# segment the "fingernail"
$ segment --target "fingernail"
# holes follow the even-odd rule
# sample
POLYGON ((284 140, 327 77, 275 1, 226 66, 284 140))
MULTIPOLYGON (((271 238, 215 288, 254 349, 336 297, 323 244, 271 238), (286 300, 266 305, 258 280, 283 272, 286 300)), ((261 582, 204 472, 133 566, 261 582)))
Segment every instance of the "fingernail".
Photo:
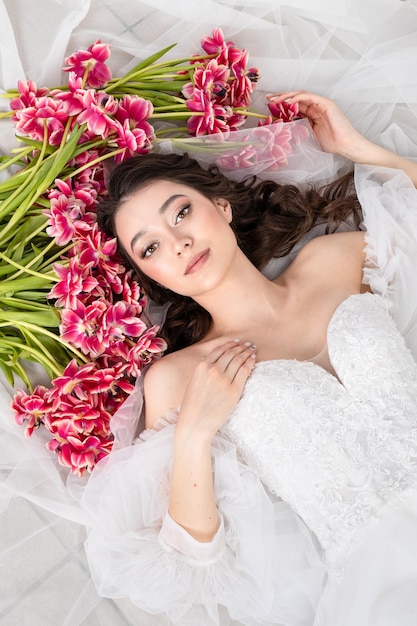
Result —
POLYGON ((241 340, 239 338, 235 338, 233 341, 237 343, 240 343, 241 340))
POLYGON ((252 343, 248 341, 243 344, 247 347, 251 347, 252 345, 252 343))

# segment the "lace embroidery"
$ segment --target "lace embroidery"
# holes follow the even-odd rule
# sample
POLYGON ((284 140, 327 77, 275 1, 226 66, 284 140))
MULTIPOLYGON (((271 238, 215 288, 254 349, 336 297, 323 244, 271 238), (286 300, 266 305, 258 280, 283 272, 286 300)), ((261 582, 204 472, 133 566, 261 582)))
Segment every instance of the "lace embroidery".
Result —
POLYGON ((326 553, 329 563, 338 567, 366 530, 378 517, 382 505, 405 497, 407 487, 415 481, 417 470, 417 366, 388 312, 385 300, 377 295, 367 293, 349 297, 335 311, 328 329, 329 356, 338 379, 315 363, 286 360, 268 361, 257 364, 247 384, 242 398, 225 429, 237 446, 243 460, 258 471, 262 480, 269 489, 291 505, 316 535, 326 553))

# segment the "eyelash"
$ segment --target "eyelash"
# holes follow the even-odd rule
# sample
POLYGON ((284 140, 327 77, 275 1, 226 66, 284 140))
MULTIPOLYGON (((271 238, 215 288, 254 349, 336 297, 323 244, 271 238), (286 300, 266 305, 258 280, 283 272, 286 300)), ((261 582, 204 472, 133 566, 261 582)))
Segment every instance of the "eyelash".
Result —
MULTIPOLYGON (((182 217, 180 221, 181 221, 189 214, 191 209, 191 206, 192 205, 188 204, 183 207, 175 214, 174 218, 175 226, 178 222, 177 221, 179 217, 182 213, 186 214, 182 217)), ((145 247, 142 251, 140 257, 142 259, 144 259, 148 258, 154 254, 154 252, 149 252, 150 249, 157 246, 158 245, 155 241, 145 247)))

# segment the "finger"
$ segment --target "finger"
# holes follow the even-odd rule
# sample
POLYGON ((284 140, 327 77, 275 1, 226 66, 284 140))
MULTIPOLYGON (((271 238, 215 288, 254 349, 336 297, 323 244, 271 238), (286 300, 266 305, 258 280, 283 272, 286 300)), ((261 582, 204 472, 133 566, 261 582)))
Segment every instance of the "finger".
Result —
POLYGON ((252 345, 251 342, 243 342, 239 339, 234 339, 236 340, 231 340, 216 346, 216 347, 206 354, 204 356, 202 360, 205 360, 208 364, 212 364, 216 363, 225 355, 230 351, 235 353, 239 353, 245 350, 252 345))
POLYGON ((269 101, 274 102, 284 102, 292 103, 304 101, 309 101, 311 102, 316 101, 318 102, 321 97, 309 92, 301 91, 292 91, 290 92, 285 92, 274 94, 268 94, 266 97, 269 101))
POLYGON ((277 103, 286 101, 291 104, 298 104, 300 113, 309 117, 312 115, 316 116, 321 115, 327 111, 330 106, 334 105, 333 101, 327 98, 312 93, 301 91, 288 92, 280 94, 277 96, 272 96, 269 98, 271 102, 277 103))
POLYGON ((205 381, 216 372, 216 376, 220 376, 223 380, 229 384, 233 383, 236 374, 239 369, 255 351, 255 347, 249 341, 243 344, 234 342, 228 342, 208 354, 202 361, 199 368, 205 381))
POLYGON ((202 360, 206 361, 209 364, 216 363, 221 356, 228 350, 243 345, 239 339, 234 339, 236 340, 231 340, 216 346, 216 347, 206 354, 204 355, 202 360))
POLYGON ((256 348, 247 346, 246 349, 240 352, 233 351, 233 353, 228 352, 220 358, 218 362, 211 366, 224 381, 224 382, 233 386, 235 380, 239 372, 250 366, 245 377, 245 379, 253 367, 250 364, 256 360, 256 348))
POLYGON ((292 100, 309 100, 313 102, 328 102, 332 101, 328 98, 315 93, 310 92, 301 90, 296 90, 294 91, 285 92, 281 92, 274 94, 269 94, 265 97, 268 99, 272 99, 285 100, 285 99, 292 100))
POLYGON ((225 351, 219 358, 215 364, 214 364, 222 374, 226 374, 228 379, 231 381, 233 380, 237 370, 246 360, 254 352, 255 348, 249 341, 244 344, 239 345, 225 351))
POLYGON ((246 360, 242 365, 242 366, 238 368, 236 372, 233 380, 233 384, 238 388, 240 394, 242 393, 244 386, 252 371, 256 364, 256 353, 252 351, 252 353, 246 360))
POLYGON ((293 98, 295 96, 306 92, 296 91, 292 91, 288 92, 279 92, 272 94, 268 94, 265 96, 267 100, 274 101, 282 101, 293 98))

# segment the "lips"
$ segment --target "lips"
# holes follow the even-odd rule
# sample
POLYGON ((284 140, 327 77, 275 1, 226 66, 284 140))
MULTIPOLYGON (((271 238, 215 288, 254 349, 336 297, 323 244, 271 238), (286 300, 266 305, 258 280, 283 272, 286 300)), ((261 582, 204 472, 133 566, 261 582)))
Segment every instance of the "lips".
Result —
POLYGON ((185 271, 185 275, 193 273, 199 270, 206 261, 209 255, 209 250, 208 248, 203 251, 195 255, 189 262, 186 267, 185 271))

